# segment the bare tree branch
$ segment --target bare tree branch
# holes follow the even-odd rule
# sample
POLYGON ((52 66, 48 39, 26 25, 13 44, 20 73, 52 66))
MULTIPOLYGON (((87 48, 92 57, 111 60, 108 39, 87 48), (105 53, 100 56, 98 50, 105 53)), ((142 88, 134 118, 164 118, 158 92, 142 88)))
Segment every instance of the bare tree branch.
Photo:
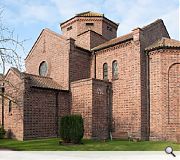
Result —
POLYGON ((22 70, 22 66, 23 62, 22 63, 21 57, 19 53, 19 52, 24 53, 24 49, 23 44, 26 40, 20 41, 18 36, 14 36, 14 30, 12 30, 6 26, 5 25, 3 22, 3 9, 0 8, 0 67, 1 67, 0 69, 3 75, 5 74, 7 67, 13 66, 19 69, 20 70, 22 70))

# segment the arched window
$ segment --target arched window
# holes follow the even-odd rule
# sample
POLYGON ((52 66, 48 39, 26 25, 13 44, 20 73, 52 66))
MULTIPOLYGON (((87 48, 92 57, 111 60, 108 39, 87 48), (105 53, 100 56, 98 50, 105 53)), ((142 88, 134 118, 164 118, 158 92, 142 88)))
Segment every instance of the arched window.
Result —
POLYGON ((9 109, 9 112, 13 111, 12 110, 12 102, 13 101, 9 100, 9 107, 8 105, 9 109))
POLYGON ((117 60, 114 60, 112 63, 112 79, 117 79, 118 77, 118 65, 117 60))
POLYGON ((42 61, 39 67, 39 75, 42 76, 46 76, 47 74, 48 69, 47 62, 43 61, 43 63, 42 61))
POLYGON ((108 79, 108 67, 107 63, 104 63, 103 66, 103 79, 106 80, 108 79))

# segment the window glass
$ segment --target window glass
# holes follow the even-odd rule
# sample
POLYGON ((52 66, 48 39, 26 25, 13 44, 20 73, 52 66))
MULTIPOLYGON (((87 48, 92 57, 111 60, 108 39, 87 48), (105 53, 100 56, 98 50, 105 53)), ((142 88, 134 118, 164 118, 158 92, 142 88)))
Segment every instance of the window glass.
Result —
POLYGON ((103 66, 103 79, 106 80, 108 79, 108 67, 107 63, 104 63, 103 66))
POLYGON ((12 102, 13 101, 9 100, 9 112, 13 111, 12 110, 12 102))
POLYGON ((47 69, 48 71, 47 64, 44 60, 40 65, 39 68, 39 75, 42 76, 46 76, 47 74, 47 69))
POLYGON ((118 77, 118 64, 116 60, 114 62, 113 60, 112 67, 112 77, 113 79, 117 79, 118 77))

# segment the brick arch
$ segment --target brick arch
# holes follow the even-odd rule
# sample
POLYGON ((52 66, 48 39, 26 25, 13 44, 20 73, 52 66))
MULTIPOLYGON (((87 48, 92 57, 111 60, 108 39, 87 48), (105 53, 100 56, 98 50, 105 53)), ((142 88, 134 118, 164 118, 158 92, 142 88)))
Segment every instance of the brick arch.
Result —
POLYGON ((168 70, 168 123, 175 124, 180 123, 179 121, 180 111, 180 106, 179 108, 180 102, 179 96, 180 94, 180 63, 175 63, 171 65, 168 70))

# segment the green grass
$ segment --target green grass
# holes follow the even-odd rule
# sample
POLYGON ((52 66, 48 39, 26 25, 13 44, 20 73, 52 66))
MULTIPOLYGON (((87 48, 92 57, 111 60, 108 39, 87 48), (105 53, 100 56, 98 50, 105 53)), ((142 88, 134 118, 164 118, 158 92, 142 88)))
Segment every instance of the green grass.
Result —
POLYGON ((103 141, 83 140, 84 144, 78 145, 59 145, 59 139, 55 138, 50 138, 52 139, 39 139, 33 140, 21 141, 6 139, 0 139, 0 149, 7 149, 29 151, 160 151, 164 150, 164 148, 168 146, 172 146, 176 151, 180 151, 180 144, 178 144, 171 142, 157 142, 149 141, 133 142, 117 140, 102 142, 103 141))

